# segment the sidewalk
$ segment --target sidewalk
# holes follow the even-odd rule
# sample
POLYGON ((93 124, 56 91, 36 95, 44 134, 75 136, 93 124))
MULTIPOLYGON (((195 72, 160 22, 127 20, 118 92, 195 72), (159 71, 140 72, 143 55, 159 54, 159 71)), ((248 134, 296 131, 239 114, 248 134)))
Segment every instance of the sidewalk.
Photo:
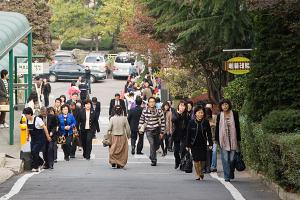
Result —
MULTIPOLYGON (((15 123, 14 132, 14 145, 9 145, 9 128, 0 129, 0 184, 4 182, 12 176, 23 172, 23 164, 21 160, 20 159, 20 133, 19 122, 21 114, 21 111, 15 111, 14 116, 14 125, 15 123)), ((6 118, 7 123, 9 124, 9 113, 7 113, 6 118)))

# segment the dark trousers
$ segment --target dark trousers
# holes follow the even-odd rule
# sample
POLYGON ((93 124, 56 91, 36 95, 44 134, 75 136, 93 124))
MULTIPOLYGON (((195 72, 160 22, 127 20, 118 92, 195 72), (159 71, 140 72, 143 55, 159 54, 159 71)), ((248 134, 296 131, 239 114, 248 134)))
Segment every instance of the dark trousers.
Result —
POLYGON ((144 134, 139 134, 138 131, 131 131, 131 144, 132 148, 133 148, 137 147, 137 151, 135 152, 140 153, 141 153, 143 148, 144 140, 144 134), (138 136, 138 142, 136 147, 136 142, 138 136))
POLYGON ((46 141, 45 146, 43 153, 43 157, 45 162, 45 166, 49 167, 53 167, 54 161, 54 148, 55 142, 53 141, 50 142, 46 141))
MULTIPOLYGON (((5 122, 6 112, 0 112, 0 124, 4 124, 5 122)), ((6 105, 9 103, 6 101, 2 102, 0 102, 1 105, 6 105)))
POLYGON ((180 164, 181 162, 181 160, 184 156, 186 152, 185 146, 186 148, 185 141, 184 139, 181 140, 174 140, 174 150, 175 164, 180 164))
POLYGON ((79 139, 80 141, 79 137, 73 137, 72 142, 70 155, 71 157, 75 157, 76 152, 77 148, 77 147, 80 142, 79 139))
POLYGON ((212 150, 209 149, 209 146, 207 146, 207 156, 204 169, 207 173, 208 172, 210 171, 211 162, 212 150))
POLYGON ((31 154, 32 164, 32 168, 37 169, 38 167, 43 165, 44 161, 39 155, 40 152, 43 151, 44 143, 45 145, 45 140, 43 135, 39 136, 31 136, 31 144, 30 142, 31 148, 31 154))
POLYGON ((168 148, 171 152, 173 149, 173 139, 171 134, 169 134, 168 137, 168 148))
POLYGON ((94 134, 91 130, 87 130, 83 129, 85 130, 81 130, 81 135, 80 133, 82 145, 83 151, 83 157, 87 159, 90 159, 90 155, 92 150, 92 141, 94 134))
POLYGON ((49 106, 49 94, 44 94, 44 99, 45 103, 44 101, 45 107, 47 107, 49 106))
POLYGON ((161 139, 161 147, 163 151, 164 154, 167 154, 167 150, 169 149, 169 144, 170 134, 167 134, 164 136, 165 137, 161 139))
POLYGON ((54 141, 53 147, 54 151, 54 160, 57 160, 57 152, 58 148, 57 141, 54 141))
POLYGON ((66 143, 62 145, 62 148, 64 153, 64 157, 65 159, 70 157, 71 148, 72 146, 71 147, 72 143, 72 140, 73 136, 71 135, 69 136, 67 136, 66 139, 66 143))
POLYGON ((146 133, 150 146, 150 157, 149 157, 152 162, 157 162, 157 156, 156 152, 159 148, 160 146, 160 140, 159 135, 160 137, 159 133, 146 132, 148 133, 146 133))

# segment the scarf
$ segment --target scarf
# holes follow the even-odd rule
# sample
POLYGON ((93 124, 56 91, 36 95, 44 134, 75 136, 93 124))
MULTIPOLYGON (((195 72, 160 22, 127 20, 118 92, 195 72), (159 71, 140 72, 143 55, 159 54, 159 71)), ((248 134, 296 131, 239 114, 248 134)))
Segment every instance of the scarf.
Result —
POLYGON ((224 114, 224 112, 221 112, 220 117, 219 131, 220 145, 221 148, 226 150, 227 151, 236 150, 237 148, 237 136, 236 131, 234 118, 233 113, 231 110, 229 115, 230 117, 230 122, 231 122, 229 130, 230 136, 230 138, 226 131, 226 127, 227 125, 226 120, 224 114))

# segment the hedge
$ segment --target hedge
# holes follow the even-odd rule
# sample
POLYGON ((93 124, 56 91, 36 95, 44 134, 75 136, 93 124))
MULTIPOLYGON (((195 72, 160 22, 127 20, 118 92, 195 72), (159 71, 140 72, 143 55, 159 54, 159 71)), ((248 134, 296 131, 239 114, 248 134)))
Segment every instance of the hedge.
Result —
POLYGON ((260 124, 255 124, 247 120, 241 120, 242 136, 242 149, 244 157, 248 166, 253 169, 275 182, 289 192, 300 192, 300 132, 296 132, 292 133, 279 135, 280 134, 270 134, 263 132, 260 124))

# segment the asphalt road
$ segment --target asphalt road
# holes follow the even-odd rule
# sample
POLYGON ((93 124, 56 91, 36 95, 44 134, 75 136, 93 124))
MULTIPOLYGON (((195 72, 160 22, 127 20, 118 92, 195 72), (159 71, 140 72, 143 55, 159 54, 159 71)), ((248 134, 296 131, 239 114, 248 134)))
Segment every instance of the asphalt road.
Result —
MULTIPOLYGON (((59 149, 59 162, 55 165, 53 170, 45 170, 30 177, 16 194, 10 199, 18 199, 22 200, 31 199, 78 199, 129 200, 164 200, 168 199, 173 200, 181 199, 192 200, 212 200, 251 199, 278 200, 279 198, 267 188, 256 178, 252 177, 246 172, 236 174, 236 179, 227 185, 218 177, 222 177, 221 164, 219 160, 218 167, 219 172, 211 175, 206 175, 203 181, 198 181, 194 180, 194 174, 187 174, 178 170, 174 170, 174 157, 169 153, 165 158, 158 154, 158 164, 155 168, 151 166, 147 154, 149 155, 149 144, 145 142, 144 155, 140 156, 133 156, 129 154, 129 158, 128 165, 123 169, 112 169, 108 162, 108 149, 101 146, 101 137, 106 131, 108 123, 108 107, 110 100, 116 92, 120 92, 125 84, 125 80, 105 80, 104 82, 98 83, 92 85, 92 96, 96 96, 102 102, 102 111, 100 119, 101 133, 97 135, 97 139, 93 141, 92 159, 89 161, 82 159, 82 151, 77 151, 76 158, 68 162, 63 161, 63 155, 61 149, 59 149)), ((17 180, 27 175, 33 175, 29 172, 15 177, 0 185, 0 197, 10 192, 14 184, 18 186, 17 180)), ((55 97, 66 93, 69 83, 59 82, 60 83, 51 84, 53 93, 51 96, 53 102, 55 97)))

